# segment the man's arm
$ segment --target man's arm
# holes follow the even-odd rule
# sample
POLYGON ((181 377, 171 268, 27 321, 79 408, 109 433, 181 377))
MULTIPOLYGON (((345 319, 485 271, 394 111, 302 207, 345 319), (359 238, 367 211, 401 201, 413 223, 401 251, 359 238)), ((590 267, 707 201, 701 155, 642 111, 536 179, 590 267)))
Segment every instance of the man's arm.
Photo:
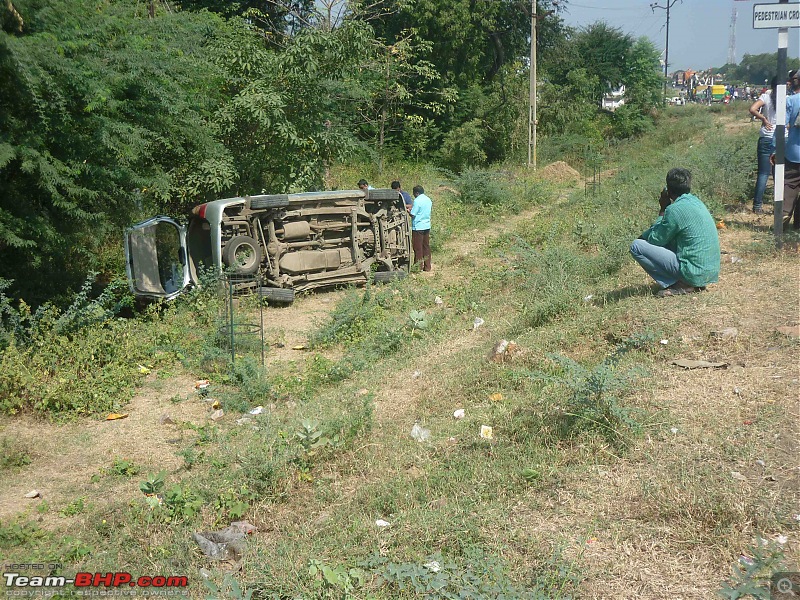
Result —
POLYGON ((654 245, 662 247, 667 247, 673 245, 676 236, 678 232, 678 227, 674 217, 671 213, 669 206, 648 231, 647 241, 654 245))

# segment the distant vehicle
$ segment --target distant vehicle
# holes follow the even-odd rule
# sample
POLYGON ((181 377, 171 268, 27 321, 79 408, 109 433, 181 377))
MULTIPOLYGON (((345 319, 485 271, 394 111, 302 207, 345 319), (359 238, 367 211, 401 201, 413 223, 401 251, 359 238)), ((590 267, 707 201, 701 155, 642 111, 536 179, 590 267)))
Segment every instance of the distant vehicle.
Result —
POLYGON ((296 292, 345 283, 365 283, 370 276, 376 281, 388 281, 406 276, 411 264, 410 220, 401 195, 395 189, 334 191, 240 197, 218 200, 199 205, 193 209, 186 226, 167 216, 157 216, 128 228, 125 233, 126 268, 131 291, 138 297, 171 299, 198 284, 203 267, 227 272, 238 277, 240 290, 252 289, 269 301, 288 303, 294 300, 296 292))
POLYGON ((609 90, 601 99, 601 109, 613 112, 621 106, 625 104, 625 86, 623 85, 616 89, 609 90))

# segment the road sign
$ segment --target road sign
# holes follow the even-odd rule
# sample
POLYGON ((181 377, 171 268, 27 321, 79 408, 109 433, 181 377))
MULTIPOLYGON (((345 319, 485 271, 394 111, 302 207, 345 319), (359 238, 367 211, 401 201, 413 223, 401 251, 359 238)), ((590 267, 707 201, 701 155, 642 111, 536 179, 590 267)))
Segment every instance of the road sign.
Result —
POLYGON ((781 28, 795 28, 800 27, 800 3, 784 3, 776 4, 757 4, 753 6, 753 29, 781 28))

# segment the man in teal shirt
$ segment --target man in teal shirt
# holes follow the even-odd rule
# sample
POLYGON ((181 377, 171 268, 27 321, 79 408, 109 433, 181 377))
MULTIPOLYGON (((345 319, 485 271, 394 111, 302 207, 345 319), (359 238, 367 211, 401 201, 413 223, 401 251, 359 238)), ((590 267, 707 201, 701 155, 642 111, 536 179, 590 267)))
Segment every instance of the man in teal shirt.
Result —
POLYGON ((691 173, 686 169, 674 168, 666 176, 666 187, 659 200, 661 211, 655 223, 630 246, 631 255, 663 289, 657 294, 661 297, 686 294, 703 290, 707 284, 717 282, 720 268, 720 250, 718 234, 714 220, 704 203, 691 193, 691 173))
POLYGON ((415 185, 412 191, 414 198, 412 206, 409 212, 412 218, 412 244, 414 252, 414 264, 420 264, 423 271, 427 272, 431 271, 430 231, 431 223, 432 200, 424 193, 424 188, 420 185, 415 185))

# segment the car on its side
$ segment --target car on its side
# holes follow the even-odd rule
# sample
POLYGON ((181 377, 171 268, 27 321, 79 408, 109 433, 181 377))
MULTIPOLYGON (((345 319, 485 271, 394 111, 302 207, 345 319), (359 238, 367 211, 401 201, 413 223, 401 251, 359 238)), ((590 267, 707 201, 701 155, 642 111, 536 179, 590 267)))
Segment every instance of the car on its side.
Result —
POLYGON ((194 207, 185 225, 168 216, 157 216, 128 228, 125 233, 126 268, 131 290, 137 297, 170 299, 199 284, 203 268, 227 273, 240 291, 251 289, 269 301, 291 303, 297 292, 343 284, 364 283, 370 278, 385 282, 405 276, 411 265, 410 219, 401 195, 394 189, 371 189, 236 197, 209 202, 194 207))

